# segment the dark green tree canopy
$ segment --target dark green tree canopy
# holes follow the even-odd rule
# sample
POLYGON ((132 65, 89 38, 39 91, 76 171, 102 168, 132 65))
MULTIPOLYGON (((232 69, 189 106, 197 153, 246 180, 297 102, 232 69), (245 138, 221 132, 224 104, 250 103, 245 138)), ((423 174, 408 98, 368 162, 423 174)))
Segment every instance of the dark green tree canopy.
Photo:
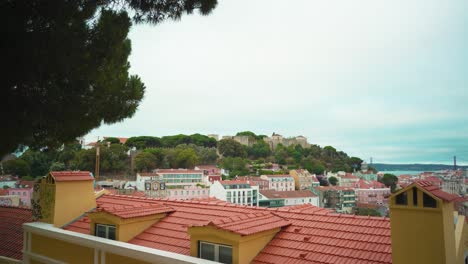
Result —
POLYGON ((334 186, 336 186, 338 182, 338 179, 336 177, 332 176, 328 178, 329 183, 334 186))
POLYGON ((2 163, 3 169, 6 174, 10 174, 16 176, 21 176, 19 177, 31 175, 30 174, 31 170, 29 165, 25 160, 21 159, 16 158, 18 159, 13 159, 6 161, 2 163))
POLYGON ((130 65, 128 59, 131 49, 130 41, 127 37, 131 24, 130 12, 134 21, 141 22, 157 23, 167 19, 178 19, 185 13, 191 13, 197 8, 201 14, 207 14, 216 6, 217 0, 182 0, 178 1, 150 0, 133 1, 128 0, 78 1, 54 0, 19 0, 2 2, 0 10, 0 22, 7 28, 2 36, 3 65, 6 70, 2 80, 0 112, 9 118, 3 119, 0 143, 0 156, 12 152, 20 145, 26 145, 32 148, 51 147, 58 147, 64 142, 70 142, 104 123, 115 123, 133 115, 144 95, 145 86, 138 76, 129 74, 130 65))
POLYGON ((218 149, 219 153, 225 157, 246 157, 247 153, 243 146, 238 142, 234 140, 230 139, 223 139, 218 142, 218 149))
POLYGON ((111 144, 120 144, 120 140, 118 138, 112 137, 108 137, 104 139, 103 142, 109 142, 111 144))
POLYGON ((141 136, 137 137, 134 137, 128 138, 125 144, 129 147, 135 147, 138 149, 155 148, 160 147, 162 146, 161 141, 161 139, 157 137, 147 136, 141 136))

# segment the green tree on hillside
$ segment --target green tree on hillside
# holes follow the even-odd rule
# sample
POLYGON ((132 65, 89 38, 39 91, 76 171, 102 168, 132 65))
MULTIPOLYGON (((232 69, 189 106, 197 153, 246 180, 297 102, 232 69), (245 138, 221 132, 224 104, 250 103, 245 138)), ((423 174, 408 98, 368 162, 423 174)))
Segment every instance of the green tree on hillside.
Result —
POLYGON ((140 136, 138 137, 132 137, 128 138, 125 144, 126 145, 131 148, 135 147, 135 148, 140 150, 148 148, 157 148, 162 146, 161 139, 157 137, 147 136, 140 136))
POLYGON ((332 176, 328 178, 328 181, 331 185, 336 186, 338 182, 338 179, 336 177, 332 176))
POLYGON ((271 155, 271 152, 270 147, 265 141, 261 140, 253 144, 252 147, 248 147, 247 150, 248 155, 253 158, 256 159, 261 158, 265 158, 271 155))
POLYGON ((394 192, 396 189, 396 185, 398 182, 398 177, 392 174, 384 174, 384 175, 380 180, 386 187, 390 187, 392 192, 394 192))
POLYGON ((141 152, 135 156, 134 162, 136 171, 141 172, 147 172, 157 168, 156 166, 157 162, 156 163, 157 158, 152 154, 149 152, 141 152))
POLYGON ((118 138, 112 137, 109 137, 105 138, 102 142, 104 143, 109 142, 111 144, 120 144, 120 140, 118 138))
POLYGON ((221 167, 229 171, 229 176, 231 177, 248 175, 249 171, 247 167, 247 162, 243 158, 237 157, 225 157, 221 162, 221 167))
POLYGON ((246 157, 247 154, 243 146, 238 142, 234 140, 230 139, 223 139, 218 142, 218 149, 219 153, 225 157, 246 157))
POLYGON ((22 159, 16 158, 17 159, 13 159, 3 162, 2 163, 3 169, 6 174, 9 174, 22 177, 25 176, 30 175, 31 171, 29 164, 26 161, 22 159))

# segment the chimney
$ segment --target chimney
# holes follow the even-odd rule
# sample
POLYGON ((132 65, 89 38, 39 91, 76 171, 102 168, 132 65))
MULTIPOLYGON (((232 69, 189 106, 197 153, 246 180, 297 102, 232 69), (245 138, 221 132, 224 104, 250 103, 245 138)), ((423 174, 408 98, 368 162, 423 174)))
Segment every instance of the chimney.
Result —
POLYGON ((71 222, 92 209, 96 208, 96 203, 94 191, 94 179, 89 171, 53 171, 35 184, 32 202, 34 220, 52 224, 57 227, 61 227, 71 222))

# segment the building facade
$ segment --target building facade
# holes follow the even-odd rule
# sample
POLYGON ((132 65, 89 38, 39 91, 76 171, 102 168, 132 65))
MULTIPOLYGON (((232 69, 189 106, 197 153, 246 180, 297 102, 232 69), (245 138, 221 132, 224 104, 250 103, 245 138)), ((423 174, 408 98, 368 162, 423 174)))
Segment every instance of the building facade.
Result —
POLYGON ((319 206, 325 208, 334 209, 338 212, 343 213, 351 213, 353 209, 356 205, 356 196, 355 192, 353 188, 337 186, 320 186, 312 188, 312 190, 319 198, 319 206))
POLYGON ((256 186, 246 181, 240 181, 232 180, 230 181, 220 181, 216 182, 210 186, 210 197, 214 197, 223 201, 226 201, 235 204, 254 206, 258 206, 259 198, 259 190, 258 186, 256 186))
POLYGON ((294 178, 290 175, 261 175, 260 178, 264 180, 267 180, 269 185, 269 190, 284 191, 291 191, 295 190, 295 183, 294 178))
POLYGON ((295 184, 295 190, 310 190, 312 186, 313 187, 319 186, 320 184, 315 174, 311 174, 310 172, 305 169, 298 169, 296 170, 290 170, 289 175, 290 175, 294 178, 295 184))
POLYGON ((32 186, 31 188, 11 188, 7 189, 8 191, 8 195, 10 195, 15 196, 15 195, 20 197, 21 205, 28 207, 32 206, 31 205, 31 201, 33 190, 32 186))
POLYGON ((360 181, 355 184, 354 188, 356 196, 356 202, 359 203, 371 204, 382 205, 388 205, 388 200, 391 194, 391 190, 383 184, 379 182, 375 181, 366 181, 361 179, 360 181))
POLYGON ((196 186, 186 186, 183 188, 171 189, 167 189, 167 195, 166 197, 170 199, 179 199, 183 200, 196 199, 204 199, 209 198, 209 188, 202 187, 196 186))
POLYGON ((262 177, 256 176, 237 176, 235 180, 246 181, 250 183, 259 187, 259 190, 269 190, 269 181, 261 178, 262 177))
POLYGON ((260 202, 267 201, 272 201, 283 200, 283 206, 288 206, 310 204, 319 207, 319 200, 318 196, 313 193, 313 192, 309 190, 295 191, 284 191, 264 190, 260 190, 260 202))

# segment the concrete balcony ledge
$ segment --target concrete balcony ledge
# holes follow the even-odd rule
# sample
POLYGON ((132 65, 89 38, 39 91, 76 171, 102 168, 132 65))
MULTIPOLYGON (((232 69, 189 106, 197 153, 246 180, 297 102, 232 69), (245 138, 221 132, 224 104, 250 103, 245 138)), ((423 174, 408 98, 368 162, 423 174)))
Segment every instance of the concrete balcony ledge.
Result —
POLYGON ((50 224, 38 222, 28 223, 23 225, 24 234, 23 263, 30 263, 31 259, 46 263, 65 263, 61 260, 57 259, 52 259, 47 256, 37 254, 31 250, 31 244, 35 242, 31 240, 31 234, 34 234, 53 239, 70 243, 78 246, 94 249, 95 254, 94 259, 94 263, 105 264, 106 253, 113 254, 140 261, 151 263, 172 264, 192 264, 196 263, 211 264, 218 263, 212 261, 156 249, 136 245, 107 239, 65 230, 55 227, 50 224))

